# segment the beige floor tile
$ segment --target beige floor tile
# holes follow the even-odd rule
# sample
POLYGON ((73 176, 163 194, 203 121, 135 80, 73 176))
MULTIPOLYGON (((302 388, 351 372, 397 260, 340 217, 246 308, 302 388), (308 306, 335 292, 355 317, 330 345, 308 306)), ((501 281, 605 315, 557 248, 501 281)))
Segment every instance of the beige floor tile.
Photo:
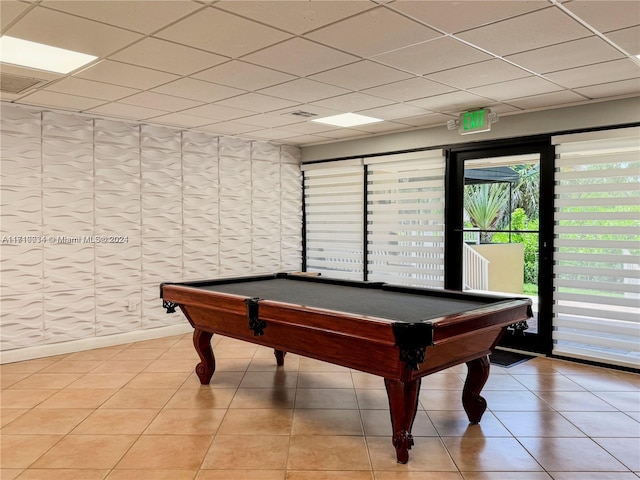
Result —
POLYGON ((138 373, 144 370, 153 360, 110 360, 102 363, 94 369, 93 368, 92 373, 125 373, 129 372, 134 373, 138 373))
POLYGON ((189 387, 183 387, 174 394, 164 408, 199 409, 228 408, 236 393, 236 389, 211 388, 208 386, 200 386, 195 388, 189 387))
MULTIPOLYGON (((429 375, 423 378, 421 384, 421 390, 454 390, 461 391, 464 385, 464 381, 459 375, 452 373, 437 373, 435 374, 429 375)), ((423 393, 428 395, 428 391, 423 393)))
POLYGON ((94 411, 91 409, 51 409, 37 408, 30 410, 19 418, 3 428, 2 433, 5 434, 67 434, 94 411))
POLYGON ((321 409, 303 409, 294 411, 292 429, 292 435, 363 435, 363 430, 359 412, 355 410, 321 409))
POLYGON ((129 372, 107 373, 95 373, 91 372, 79 378, 68 386, 69 389, 79 388, 84 389, 98 389, 102 388, 111 389, 117 389, 121 388, 128 383, 131 379, 135 377, 137 373, 129 372))
POLYGON ((178 373, 182 372, 189 373, 193 371, 194 367, 199 361, 198 359, 186 358, 167 358, 163 356, 153 361, 143 369, 146 372, 154 373, 159 372, 174 372, 178 373))
POLYGON ((0 374, 30 373, 29 374, 38 372, 47 367, 67 357, 63 355, 64 356, 50 357, 44 358, 0 365, 0 374))
POLYGON ((166 350, 161 349, 157 349, 153 348, 145 349, 139 348, 141 349, 130 349, 124 350, 120 352, 113 356, 112 360, 119 361, 125 361, 140 360, 145 361, 154 360, 160 357, 166 350))
POLYGON ((182 336, 170 336, 161 338, 146 340, 133 343, 128 346, 127 350, 144 349, 161 349, 165 350, 174 346, 182 339, 182 336))
POLYGON ((87 373, 106 363, 102 360, 72 360, 64 359, 53 364, 41 370, 40 373, 46 374, 55 373, 87 373))
POLYGON ((61 389, 71 384, 83 375, 83 373, 67 373, 49 374, 37 373, 29 376, 12 386, 11 389, 61 389))
MULTIPOLYGON (((14 469, 4 468, 0 467, 0 478, 3 480, 15 480, 19 475, 25 471, 24 469, 14 469)), ((26 472, 28 473, 28 469, 26 472)))
POLYGON ((627 468, 593 441, 587 438, 550 438, 519 438, 520 443, 526 448, 546 471, 606 472, 627 471, 627 468))
POLYGON ((106 480, 193 480, 196 474, 197 470, 180 470, 176 469, 168 470, 155 470, 151 469, 147 470, 139 470, 134 469, 130 470, 112 470, 107 477, 106 480))
MULTIPOLYGON (((389 410, 389 402, 386 390, 384 389, 356 389, 356 396, 359 408, 368 410, 375 409, 380 409, 389 410)), ((422 408, 420 404, 418 408, 422 408)))
POLYGON ((594 438, 592 439, 632 471, 640 472, 640 439, 636 438, 594 438))
POLYGON ((230 405, 230 408, 289 408, 293 408, 296 395, 296 390, 293 388, 239 388, 236 392, 230 405))
POLYGON ((554 480, 636 480, 639 477, 630 472, 550 472, 554 480))
POLYGON ((552 477, 548 474, 544 472, 463 472, 463 476, 464 480, 552 480, 552 477))
POLYGON ((342 366, 306 357, 300 357, 300 361, 299 366, 300 371, 311 372, 330 372, 345 373, 349 373, 350 369, 342 366))
POLYGON ((73 430, 72 434, 109 434, 113 435, 132 434, 141 434, 157 415, 160 410, 150 409, 116 409, 102 408, 96 410, 73 430))
POLYGON ((27 468, 44 453, 64 437, 61 435, 44 435, 40 434, 30 435, 14 435, 2 434, 0 444, 0 458, 2 461, 2 469, 8 469, 27 468))
POLYGON ((446 437, 442 439, 446 447, 460 471, 464 472, 475 471, 542 471, 541 465, 520 445, 516 439, 499 437, 446 437))
MULTIPOLYGON (((391 438, 393 432, 391 423, 390 412, 388 410, 360 410, 360 413, 366 436, 383 436, 391 438)), ((413 423, 412 432, 413 436, 437 436, 436 430, 426 412, 422 411, 418 411, 413 423)))
MULTIPOLYGON (((225 372, 246 372, 252 360, 251 358, 218 358, 216 355, 216 373, 214 376, 220 373, 225 372)), ((194 362, 193 366, 195 369, 195 365, 199 362, 194 362)))
POLYGON ((236 389, 240 384, 244 375, 244 372, 230 371, 216 371, 213 376, 208 385, 202 385, 199 379, 195 373, 190 374, 183 385, 183 388, 200 388, 205 387, 227 389, 236 389))
POLYGON ((316 408, 329 409, 333 408, 338 409, 358 409, 358 402, 356 396, 356 392, 352 389, 303 389, 301 388, 296 390, 295 401, 295 408, 299 409, 316 408))
POLYGON ((414 444, 409 453, 409 461, 405 464, 401 464, 397 463, 396 452, 392 444, 391 438, 377 437, 367 437, 366 441, 368 446, 369 452, 374 471, 411 472, 457 472, 456 466, 452 459, 439 438, 423 437, 414 438, 414 444))
POLYGON ((23 380, 27 377, 31 375, 30 373, 4 373, 0 375, 0 388, 5 389, 23 380))
POLYGON ((535 394, 555 410, 564 412, 573 411, 587 411, 591 412, 600 411, 614 411, 615 408, 595 395, 589 392, 552 391, 536 392, 535 394))
POLYGON ((400 472, 380 471, 376 473, 375 480, 464 480, 460 473, 454 472, 424 472, 404 471, 400 472))
POLYGON ((198 469, 211 443, 212 437, 201 435, 142 435, 129 450, 115 467, 116 470, 124 469, 129 470, 133 469, 154 470, 189 470, 198 469))
POLYGON ((551 411, 539 411, 537 412, 493 412, 500 422, 516 437, 585 437, 584 433, 577 428, 559 413, 551 411))
POLYGON ((463 411, 429 411, 428 415, 436 430, 439 435, 445 437, 455 436, 476 437, 509 437, 512 435, 499 420, 490 412, 485 412, 479 424, 470 424, 465 412, 463 411))
POLYGON ((17 419, 19 417, 29 411, 29 409, 6 409, 2 408, 4 409, 0 409, 0 428, 1 428, 17 419))
POLYGON ((154 389, 171 388, 178 389, 184 384, 190 374, 184 372, 178 373, 174 372, 154 373, 141 372, 131 379, 127 385, 127 388, 136 389, 141 389, 150 388, 154 389))
POLYGON ((125 348, 122 346, 116 346, 114 347, 102 348, 83 351, 70 354, 66 357, 68 360, 79 361, 85 361, 108 360, 114 357, 119 352, 125 348))
POLYGON ((381 377, 374 375, 362 372, 356 371, 351 372, 352 377, 355 388, 360 389, 379 389, 384 388, 384 381, 381 377))
POLYGON ((238 470, 232 471, 200 470, 194 480, 228 480, 232 478, 234 480, 285 480, 286 472, 285 470, 238 470))
POLYGON ((270 372, 283 370, 289 372, 299 371, 300 357, 292 354, 286 354, 283 366, 277 366, 276 360, 272 350, 269 350, 268 356, 260 356, 257 351, 256 354, 250 362, 248 366, 247 370, 252 372, 257 371, 265 371, 270 372))
POLYGON ((295 388, 298 380, 298 372, 292 371, 279 370, 272 372, 246 372, 240 384, 240 388, 295 388))
POLYGON ((463 407, 461 397, 461 391, 455 390, 426 390, 421 392, 419 397, 420 407, 428 411, 431 410, 463 410, 463 407))
POLYGON ((299 373, 297 387, 302 388, 353 388, 354 386, 351 374, 348 372, 303 371, 302 368, 299 373))
POLYGON ((289 471, 286 476, 286 480, 373 480, 374 478, 371 472, 357 471, 346 472, 344 471, 289 471))
POLYGON ((594 392, 595 395, 619 410, 627 412, 640 412, 640 390, 630 392, 594 392))
POLYGON ((67 435, 35 462, 33 468, 62 469, 111 469, 138 438, 134 435, 67 435))
POLYGON ((506 390, 511 391, 526 390, 525 386, 510 375, 490 375, 486 383, 483 388, 483 392, 494 390, 506 390))
POLYGON ((521 375, 513 375, 513 378, 530 390, 534 392, 547 391, 585 391, 584 387, 559 374, 541 374, 527 375, 523 374, 521 375))
POLYGON ((109 398, 101 407, 104 408, 129 409, 127 408, 159 409, 166 405, 175 393, 175 389, 139 389, 123 388, 109 398))
POLYGON ((290 436, 291 440, 287 465, 287 470, 370 470, 370 464, 364 438, 359 436, 290 436))
POLYGON ((152 435, 214 435, 217 431, 227 411, 220 409, 164 409, 153 420, 144 433, 152 435))
POLYGON ((65 389, 59 391, 42 402, 38 407, 41 408, 70 408, 74 409, 91 408, 97 408, 102 404, 118 390, 110 389, 65 389))
POLYGON ((592 392, 603 392, 626 391, 637 391, 638 387, 633 384, 633 383, 613 374, 587 375, 575 375, 571 374, 566 377, 586 389, 592 392))
POLYGON ((563 412, 563 416, 590 437, 625 437, 640 438, 640 423, 633 420, 623 413, 619 412, 563 412))
POLYGON ((56 394, 59 390, 37 390, 7 389, 2 391, 0 398, 0 404, 3 409, 28 409, 40 404, 48 398, 56 394))
POLYGON ((225 435, 289 435, 291 431, 293 412, 291 409, 230 409, 223 420, 218 433, 225 435))
POLYGON ((482 395, 487 400, 488 409, 495 411, 541 411, 550 409, 549 405, 543 401, 533 393, 525 390, 518 391, 490 390, 483 390, 482 395))
MULTIPOLYGON (((101 470, 99 469, 38 469, 33 468, 26 471, 18 477, 18 480, 104 480, 110 471, 106 469, 101 470)), ((4 476, 0 478, 4 480, 4 476)))
POLYGON ((285 470, 289 448, 289 437, 282 435, 278 436, 264 435, 243 436, 237 435, 216 435, 203 461, 202 469, 226 470, 229 479, 236 479, 236 472, 243 470, 285 470))

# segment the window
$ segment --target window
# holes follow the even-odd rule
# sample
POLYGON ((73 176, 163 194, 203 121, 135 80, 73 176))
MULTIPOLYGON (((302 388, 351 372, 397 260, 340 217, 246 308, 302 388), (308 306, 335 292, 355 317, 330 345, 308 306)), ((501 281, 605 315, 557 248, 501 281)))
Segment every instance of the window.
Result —
POLYGON ((638 368, 640 364, 640 129, 632 128, 554 137, 557 155, 555 179, 555 221, 553 348, 554 354, 638 368))

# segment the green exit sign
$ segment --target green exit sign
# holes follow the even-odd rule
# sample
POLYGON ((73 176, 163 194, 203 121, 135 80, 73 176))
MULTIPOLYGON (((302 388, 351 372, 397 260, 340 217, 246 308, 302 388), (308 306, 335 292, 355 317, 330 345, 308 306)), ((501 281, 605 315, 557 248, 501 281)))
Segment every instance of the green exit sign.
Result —
POLYGON ((467 134, 490 131, 491 127, 491 123, 489 120, 489 116, 490 110, 486 109, 480 109, 478 110, 470 111, 460 114, 459 119, 459 134, 467 134))

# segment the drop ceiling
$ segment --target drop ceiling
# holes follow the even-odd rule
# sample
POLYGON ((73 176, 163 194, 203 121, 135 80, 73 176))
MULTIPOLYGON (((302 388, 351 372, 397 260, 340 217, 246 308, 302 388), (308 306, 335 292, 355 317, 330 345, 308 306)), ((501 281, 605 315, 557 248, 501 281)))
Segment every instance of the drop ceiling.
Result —
POLYGON ((2 64, 2 73, 38 79, 34 87, 19 93, 1 93, 2 101, 64 110, 295 145, 309 145, 445 124, 465 110, 487 107, 501 116, 640 95, 640 6, 640 2, 607 0, 393 1, 241 1, 163 0, 111 1, 1 0, 1 34, 99 56, 96 62, 67 76, 2 64), (313 122, 309 119, 348 112, 380 118, 383 122, 352 128, 338 128, 313 122))

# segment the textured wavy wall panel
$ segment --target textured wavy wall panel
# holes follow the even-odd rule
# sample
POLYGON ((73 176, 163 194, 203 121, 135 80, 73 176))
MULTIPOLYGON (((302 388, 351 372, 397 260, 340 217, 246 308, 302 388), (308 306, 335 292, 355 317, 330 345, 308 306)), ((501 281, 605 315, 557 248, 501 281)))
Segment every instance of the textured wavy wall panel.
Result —
POLYGON ((2 304, 2 308, 0 312, 0 323, 1 327, 0 346, 1 350, 39 345, 44 342, 44 307, 42 295, 34 295, 33 292, 26 294, 14 294, 5 296, 3 290, 2 304))
POLYGON ((183 280, 198 280, 214 278, 218 276, 220 260, 219 255, 219 245, 216 235, 209 237, 193 238, 185 237, 183 240, 183 280))
POLYGON ((70 244, 57 244, 48 244, 44 246, 44 292, 60 292, 78 289, 93 289, 95 285, 95 276, 94 245, 90 243, 70 244))
MULTIPOLYGON (((219 234, 219 202, 217 196, 209 195, 185 194, 183 198, 183 237, 207 237, 210 242, 215 242, 219 234)), ((198 191, 196 188, 189 191, 198 191)))
POLYGON ((159 298, 159 283, 301 268, 301 191, 300 158, 298 148, 166 128, 7 105, 1 105, 1 230, 3 235, 45 235, 49 242, 30 244, 14 242, 0 246, 1 289, 0 348, 7 350, 186 323, 182 313, 166 314, 159 298), (121 243, 93 243, 96 234, 120 236, 121 243))
POLYGON ((96 290, 96 335, 101 336, 134 331, 142 328, 141 311, 142 313, 142 302, 141 289, 139 284, 135 286, 122 287, 118 286, 104 286, 96 290))
POLYGON ((0 286, 2 293, 2 306, 1 310, 4 311, 7 307, 4 302, 9 297, 16 294, 29 292, 36 296, 43 291, 43 247, 41 243, 27 243, 15 244, 2 244, 0 247, 0 269, 2 273, 0 276, 0 286))
POLYGON ((219 246, 220 252, 220 275, 226 277, 236 275, 245 275, 251 271, 251 243, 246 241, 247 237, 221 237, 219 246))
POLYGON ((139 150, 140 140, 140 129, 138 125, 124 122, 101 119, 95 119, 94 124, 94 141, 96 145, 101 144, 110 144, 133 147, 139 150))
POLYGON ((97 244, 95 247, 95 282, 97 295, 103 287, 128 286, 137 286, 138 292, 140 289, 139 285, 142 277, 142 251, 140 238, 136 239, 130 238, 126 244, 112 243, 97 244))
POLYGON ((221 137, 219 140, 219 156, 233 157, 247 160, 251 158, 251 146, 252 142, 242 139, 231 137, 221 137))
POLYGON ((40 137, 35 137, 14 133, 3 133, 0 137, 0 158, 2 158, 2 168, 0 171, 0 185, 6 185, 19 186, 29 188, 40 188, 42 180, 42 158, 40 137))
POLYGON ((42 229, 43 216, 42 207, 42 190, 40 189, 22 187, 2 184, 0 195, 0 210, 2 214, 2 220, 0 223, 0 230, 3 235, 42 235, 42 229))
POLYGON ((281 253, 281 248, 280 241, 278 236, 269 236, 265 237, 253 236, 251 244, 252 266, 252 272, 258 273, 265 272, 273 273, 282 270, 281 253))
POLYGON ((44 298, 44 339, 45 343, 53 343, 88 338, 95 336, 95 292, 93 288, 51 293, 45 293, 44 298))
MULTIPOLYGON (((139 238, 141 234, 141 208, 140 195, 136 193, 96 190, 95 195, 95 228, 96 234, 127 237, 129 239, 139 238)), ((119 248, 125 248, 128 242, 124 242, 119 248)), ((121 239, 113 238, 112 241, 120 241, 121 239)))
POLYGON ((95 190, 100 191, 131 192, 139 195, 141 182, 140 173, 140 154, 139 150, 136 146, 120 145, 104 143, 100 145, 96 143, 94 147, 95 173, 95 190))

